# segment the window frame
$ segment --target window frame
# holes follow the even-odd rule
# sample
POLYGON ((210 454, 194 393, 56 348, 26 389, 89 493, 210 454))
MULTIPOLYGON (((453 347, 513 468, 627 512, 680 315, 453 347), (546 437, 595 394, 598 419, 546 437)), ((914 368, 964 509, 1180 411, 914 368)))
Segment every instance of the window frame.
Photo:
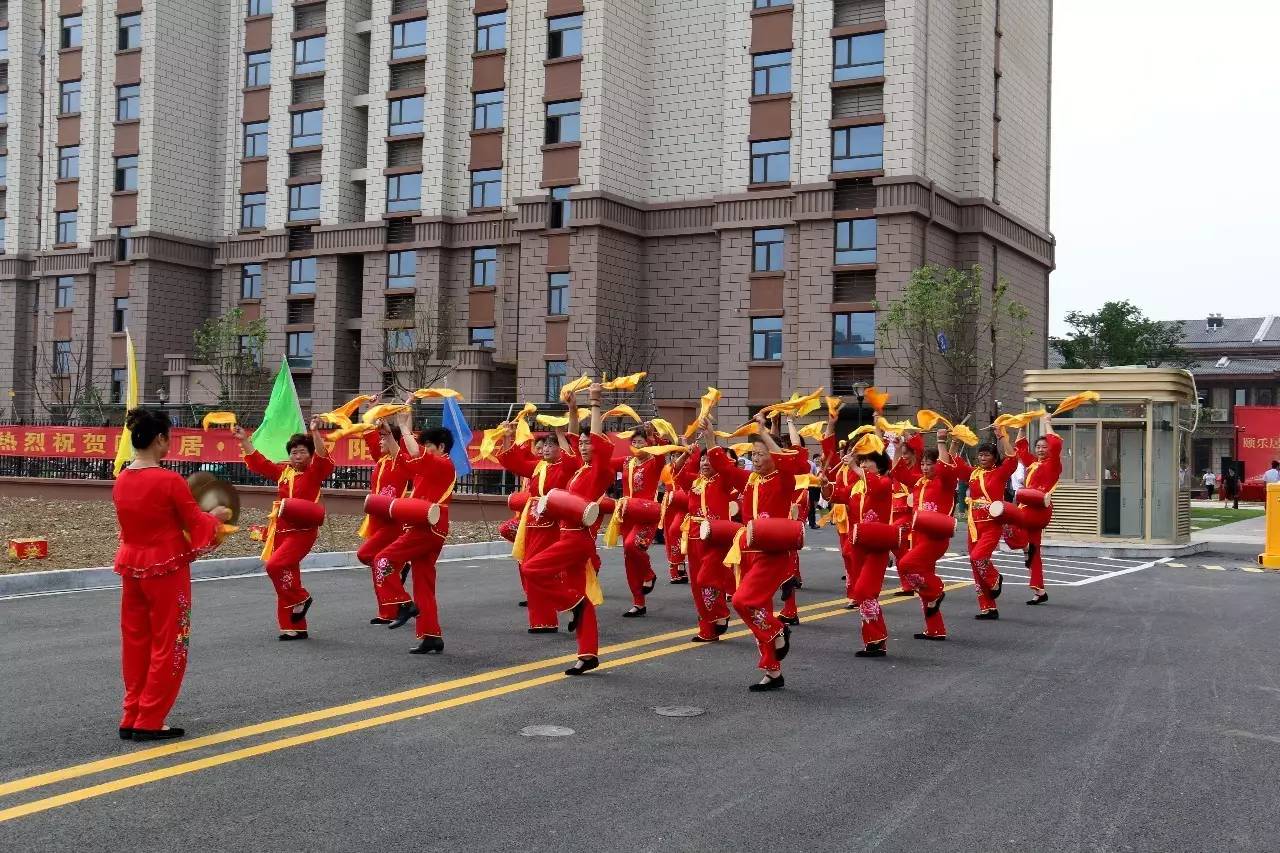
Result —
POLYGON ((553 230, 568 228, 572 219, 572 199, 570 198, 571 186, 548 187, 548 229, 553 230))
POLYGON ((752 96, 759 96, 787 94, 793 93, 792 74, 793 50, 784 50, 752 54, 752 96), (780 56, 785 56, 785 62, 763 62, 780 56))
POLYGON ((139 119, 140 107, 140 84, 134 84, 116 85, 116 121, 130 121, 139 119), (126 90, 132 90, 132 94, 126 94, 126 90))
POLYGON ((488 326, 468 327, 468 340, 470 346, 479 346, 489 349, 496 349, 496 327, 492 325, 488 326), (485 340, 476 340, 476 333, 482 331, 487 331, 488 334, 484 336, 485 340))
POLYGON ((116 235, 114 239, 115 261, 125 261, 130 259, 132 251, 132 226, 121 226, 116 228, 116 235))
POLYGON ((113 185, 116 192, 132 192, 138 190, 138 155, 125 155, 114 158, 114 174, 113 185), (131 166, 126 162, 122 164, 122 161, 129 161, 133 161, 131 166), (132 178, 132 184, 130 187, 130 174, 132 178))
POLYGON ((480 209, 500 207, 502 203, 502 187, 503 169, 494 169, 474 170, 470 172, 470 199, 471 209, 480 209), (483 175, 497 175, 496 179, 479 179, 483 175), (491 198, 490 194, 496 186, 496 198, 491 198), (477 190, 481 194, 477 198, 477 190))
POLYGON ((111 372, 109 394, 109 399, 112 404, 120 404, 125 402, 126 391, 128 379, 128 368, 111 368, 111 372))
POLYGON ((783 348, 782 333, 783 317, 779 316, 757 317, 750 317, 751 361, 783 361, 783 348), (776 356, 771 354, 770 342, 776 342, 776 356), (765 328, 763 324, 776 322, 777 328, 765 328))
POLYGON ((7 165, 8 155, 4 154, 0 156, 0 186, 7 186, 7 165))
POLYGON ((286 333, 286 360, 291 368, 309 369, 314 367, 314 331, 296 331, 286 333), (305 340, 306 346, 302 346, 305 340))
POLYGON ((416 345, 416 331, 412 326, 384 329, 384 353, 388 355, 412 351, 416 345))
POLYGON ((882 170, 884 158, 884 124, 874 124, 872 125, 859 125, 833 129, 831 143, 832 158, 831 167, 833 173, 861 172, 882 170), (865 151, 856 148, 854 144, 860 144, 861 137, 868 136, 870 131, 878 131, 879 148, 869 148, 865 151), (839 154, 840 149, 844 151, 843 155, 839 154))
POLYGON ((270 120, 254 122, 242 123, 242 158, 268 157, 269 149, 269 132, 270 120), (261 151, 258 151, 258 141, 261 141, 261 151), (256 130, 251 132, 251 128, 261 128, 260 132, 256 130), (250 143, 253 139, 252 149, 250 143))
POLYGON ((327 49, 326 35, 316 35, 293 40, 293 59, 292 74, 296 76, 326 72, 325 54, 327 49), (319 45, 319 58, 314 58, 312 49, 319 45))
POLYGON ((317 288, 317 278, 318 264, 315 256, 290 259, 289 268, 288 295, 315 295, 317 288))
POLYGON ((471 287, 496 287, 498 272, 498 246, 486 246, 484 247, 473 247, 471 251, 471 287), (480 257, 481 252, 486 253, 492 253, 492 257, 480 257))
POLYGON ((66 376, 71 373, 72 340, 54 340, 53 345, 53 357, 52 372, 54 376, 66 376))
POLYGON ((497 89, 478 92, 473 93, 473 111, 472 130, 490 130, 503 129, 505 125, 505 89, 497 89), (482 102, 481 98, 496 96, 496 101, 488 101, 482 102), (495 110, 497 114, 497 123, 491 123, 495 110), (484 121, 480 120, 483 115, 484 121))
POLYGON ((392 99, 388 103, 388 136, 398 136, 419 133, 423 133, 425 112, 425 97, 421 95, 413 95, 392 99), (417 108, 417 118, 406 121, 404 116, 407 103, 416 101, 417 108), (399 113, 399 122, 395 117, 399 113))
POLYGON ((562 59, 582 56, 583 44, 583 13, 574 13, 567 15, 562 15, 548 18, 547 27, 547 59, 562 59), (576 39, 576 51, 569 52, 573 39, 576 39), (563 25, 576 19, 575 25, 571 26, 563 25), (571 43, 566 46, 566 41, 571 43))
POLYGON ((264 191, 254 193, 244 193, 240 195, 241 203, 240 230, 248 230, 265 228, 266 217, 267 195, 264 191), (248 222, 246 218, 246 213, 252 213, 248 222), (258 199, 255 201, 248 201, 251 199, 258 199))
POLYGON ((834 250, 833 263, 838 266, 877 263, 878 224, 874 217, 869 218, 836 220, 834 224, 834 250), (860 226, 865 230, 866 223, 870 223, 870 243, 858 242, 860 226))
POLYGON ((59 115, 75 115, 81 113, 82 79, 59 81, 59 115), (69 95, 74 97, 75 109, 67 109, 69 95), (69 92, 67 86, 75 85, 74 91, 69 92))
POLYGON ((245 88, 255 88, 269 86, 271 82, 272 50, 249 52, 245 54, 245 88))
POLYGON ((316 147, 323 144, 324 123, 323 108, 312 109, 294 112, 290 114, 290 148, 316 147), (313 117, 318 121, 319 126, 309 131, 308 125, 313 117), (306 141, 314 138, 315 141, 306 141))
POLYGON ((408 250, 387 251, 387 266, 386 289, 410 289, 416 287, 417 258, 417 250, 408 250), (409 260, 409 270, 404 269, 404 262, 407 256, 409 260))
POLYGON ((248 0, 246 8, 246 17, 255 17, 273 14, 273 0, 248 0))
POLYGON ((565 317, 569 315, 571 292, 571 272, 553 272, 547 274, 547 317, 565 317))
POLYGON ((140 11, 117 15, 117 51, 122 51, 138 49, 142 48, 142 15, 140 11), (137 44, 131 43, 135 35, 137 44))
POLYGON ((832 71, 832 80, 838 82, 861 80, 884 76, 885 53, 884 48, 884 31, 864 33, 833 38, 832 71), (855 61, 856 52, 855 48, 859 40, 878 40, 879 50, 879 58, 868 61, 855 61), (848 69, 848 73, 842 74, 841 69, 848 69), (842 53, 846 54, 842 65, 842 53))
POLYGON ((55 221, 55 245, 75 245, 78 240, 78 210, 56 212, 55 221))
POLYGON ((55 280, 55 310, 73 309, 75 300, 75 276, 58 276, 55 280))
POLYGON ((789 183, 791 178, 790 144, 791 137, 776 139, 750 141, 750 185, 789 183), (785 144, 785 150, 758 150, 765 146, 775 146, 780 143, 785 144), (781 177, 776 176, 778 160, 783 163, 785 176, 781 177))
POLYGON ((427 53, 427 43, 429 35, 427 17, 393 22, 392 26, 390 59, 395 60, 425 57, 427 53), (405 41, 405 35, 413 25, 421 25, 422 33, 422 42, 411 42, 405 41))
POLYGON ((386 183, 386 204, 385 213, 397 213, 421 210, 422 180, 422 172, 411 172, 387 176, 386 183), (414 188, 416 183, 416 194, 410 195, 406 194, 406 187, 414 188))
POLYGON ((558 402, 561 390, 567 381, 568 373, 567 361, 561 360, 547 360, 545 364, 544 372, 545 378, 544 390, 548 402, 558 402))
POLYGON ((112 334, 119 334, 126 331, 128 322, 129 296, 123 297, 113 297, 112 304, 112 334))
POLYGON ((240 301, 255 300, 261 300, 264 278, 263 264, 259 263, 247 263, 241 265, 240 286, 240 301), (250 272, 251 268, 256 268, 256 272, 250 272))
POLYGON ((61 49, 68 49, 78 47, 82 47, 83 27, 82 13, 60 16, 60 23, 59 44, 61 49), (69 22, 75 22, 69 27, 69 22))
POLYGON ((785 272, 786 228, 757 228, 752 231, 752 273, 758 273, 785 272))
POLYGON ((242 357, 248 354, 255 368, 261 368, 262 364, 262 342, 256 335, 240 335, 237 342, 237 354, 242 357))
POLYGON ((506 9, 496 12, 484 13, 475 15, 475 36, 473 47, 474 53, 502 50, 506 50, 506 36, 507 16, 506 9), (483 19, 500 18, 496 23, 482 22, 483 19), (498 31, 497 39, 500 43, 494 45, 493 32, 498 31))
POLYGON ((876 311, 849 311, 832 314, 832 346, 831 353, 833 358, 875 358, 876 318, 876 311), (856 320, 869 318, 869 337, 858 341, 853 340, 860 330, 855 328, 856 320), (843 346, 847 348, 843 353, 839 348, 843 346), (844 330, 840 329, 844 321, 844 330), (841 343, 842 334, 844 339, 841 343))
POLYGON ((62 146, 57 147, 58 154, 57 171, 58 180, 78 180, 80 176, 79 169, 80 144, 78 143, 74 145, 62 146), (68 156, 68 152, 75 152, 69 156, 68 156))
POLYGON ((296 222, 315 221, 320 219, 323 200, 322 195, 322 182, 318 181, 304 184, 289 185, 288 212, 288 222, 296 222), (315 195, 315 206, 302 206, 313 191, 315 195))
POLYGON ((577 143, 581 141, 581 98, 548 102, 544 106, 544 144, 549 144, 577 143))
POLYGON ((774 8, 789 7, 793 5, 793 0, 754 0, 753 5, 754 9, 774 8))

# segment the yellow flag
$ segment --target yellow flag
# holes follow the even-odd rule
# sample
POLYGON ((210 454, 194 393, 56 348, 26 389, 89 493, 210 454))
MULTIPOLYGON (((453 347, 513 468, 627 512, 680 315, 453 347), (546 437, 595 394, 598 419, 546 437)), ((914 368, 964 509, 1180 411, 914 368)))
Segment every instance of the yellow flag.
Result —
POLYGON ((692 438, 697 431, 699 423, 709 415, 711 411, 721 398, 722 394, 719 390, 713 387, 708 387, 706 393, 701 397, 698 415, 688 426, 683 435, 686 440, 692 438))
POLYGON ((602 389, 610 391, 630 391, 635 389, 639 383, 647 374, 646 372, 639 372, 627 376, 619 377, 602 383, 602 389))
POLYGON ((674 442, 678 440, 678 435, 673 426, 669 421, 661 418, 653 418, 650 422, 659 436, 667 438, 674 442))
POLYGON ((639 449, 639 452, 651 456, 658 456, 676 452, 682 452, 687 449, 680 445, 660 445, 658 446, 648 446, 639 449))
POLYGON ((842 398, 835 396, 827 396, 825 399, 829 417, 833 417, 837 416, 842 404, 842 398))
POLYGON ((409 406, 402 404, 381 404, 373 407, 364 413, 361 419, 362 423, 367 424, 373 424, 377 421, 391 416, 410 411, 409 406))
POLYGON ((952 429, 952 423, 946 418, 935 411, 927 409, 920 409, 917 414, 916 420, 921 430, 926 431, 932 430, 940 423, 948 429, 952 429))
POLYGON ((884 441, 878 436, 871 432, 860 437, 854 446, 854 452, 859 455, 877 453, 883 453, 885 449, 884 441))
POLYGON ((814 422, 800 429, 798 432, 801 437, 809 439, 816 442, 820 442, 825 435, 826 423, 822 422, 814 422))
MULTIPOLYGON (((125 404, 126 411, 138 407, 138 376, 136 354, 130 333, 126 330, 127 386, 125 404)), ((113 475, 118 476, 123 467, 133 459, 134 451, 131 441, 131 432, 126 426, 122 431, 117 449, 113 467, 113 475)))
POLYGON ((1062 401, 1054 411, 1054 416, 1060 415, 1073 410, 1087 403, 1096 402, 1100 399, 1100 395, 1096 392, 1090 391, 1085 391, 1071 396, 1062 401))
POLYGON ((849 440, 854 440, 864 435, 875 432, 875 427, 871 425, 861 425, 847 436, 849 440))
POLYGON ((429 388, 415 390, 413 395, 417 400, 429 399, 450 398, 459 401, 464 401, 463 394, 448 388, 429 388))
POLYGON ((208 431, 212 425, 235 426, 237 422, 235 413, 226 411, 208 412, 202 420, 202 430, 208 431))
POLYGON ((865 402, 876 412, 882 412, 890 398, 890 394, 872 387, 867 389, 864 395, 865 402))
POLYGON ((485 430, 484 429, 476 458, 472 461, 486 460, 497 461, 496 449, 506 431, 505 427, 500 426, 485 430))
POLYGON ((732 432, 728 432, 716 431, 716 436, 723 439, 738 438, 758 434, 760 430, 759 425, 753 421, 745 424, 732 432))
POLYGON ((606 419, 614 417, 626 417, 638 423, 642 419, 631 406, 623 404, 617 406, 602 414, 602 419, 606 419))
POLYGON ((976 446, 979 442, 978 436, 967 426, 963 424, 952 426, 950 432, 952 436, 967 446, 971 447, 976 446))
POLYGON ((591 377, 585 373, 583 376, 564 385, 561 389, 559 399, 563 402, 568 402, 569 395, 589 388, 592 383, 591 377))
MULTIPOLYGON (((552 415, 540 414, 536 416, 536 422, 542 425, 553 428, 563 428, 568 426, 569 422, 568 416, 558 416, 552 415)), ((580 420, 590 417, 590 410, 585 408, 578 408, 578 416, 580 420)))
POLYGON ((522 445, 532 441, 532 431, 528 424, 527 420, 529 416, 537 412, 537 406, 527 401, 523 408, 515 417, 516 429, 514 440, 515 445, 522 445))
POLYGON ((755 444, 751 442, 745 442, 731 445, 731 449, 739 456, 743 456, 751 452, 755 444))

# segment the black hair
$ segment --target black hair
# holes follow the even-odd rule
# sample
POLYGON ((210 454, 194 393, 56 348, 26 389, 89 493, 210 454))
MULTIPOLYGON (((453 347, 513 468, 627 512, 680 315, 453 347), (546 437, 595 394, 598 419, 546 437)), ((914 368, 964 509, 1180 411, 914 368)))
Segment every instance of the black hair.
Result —
POLYGON ((1001 455, 997 446, 994 443, 986 442, 979 445, 976 452, 980 454, 984 452, 990 453, 994 458, 999 459, 1001 455))
POLYGON ((1271 468, 1276 469, 1280 469, 1280 460, 1273 460, 1271 464, 1271 468))
POLYGON ((399 426, 394 423, 388 424, 389 432, 398 445, 402 439, 402 432, 399 426))
POLYGON ((725 448, 725 452, 728 457, 734 461, 738 461, 739 457, 737 452, 731 448, 725 448))
POLYGON ((442 427, 431 427, 422 430, 418 435, 418 442, 421 444, 431 444, 443 447, 446 453, 452 450, 453 442, 453 435, 447 430, 442 427))
POLYGON ((286 452, 290 454, 295 447, 303 447, 313 456, 315 452, 314 441, 310 434, 302 433, 298 433, 291 436, 286 444, 286 452))
POLYGON ((135 408, 128 411, 125 421, 126 426, 130 431, 131 443, 135 450, 142 450, 150 447, 158 436, 168 436, 171 428, 171 421, 169 417, 164 411, 139 408, 135 408))
POLYGON ((937 463, 939 460, 939 454, 938 450, 934 448, 930 448, 925 451, 924 458, 931 463, 937 463))
POLYGON ((752 435, 750 439, 752 443, 760 444, 765 446, 767 448, 768 446, 765 439, 764 434, 757 433, 752 435))
POLYGON ((868 453, 859 454, 858 458, 859 462, 866 459, 874 461, 881 475, 885 474, 889 470, 891 463, 888 456, 883 452, 868 453))

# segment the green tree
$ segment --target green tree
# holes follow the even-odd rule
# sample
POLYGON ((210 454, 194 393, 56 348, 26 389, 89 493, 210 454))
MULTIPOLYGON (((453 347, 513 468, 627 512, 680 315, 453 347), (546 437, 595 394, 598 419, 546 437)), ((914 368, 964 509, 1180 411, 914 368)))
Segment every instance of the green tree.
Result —
POLYGON ((209 319, 194 332, 195 356, 198 361, 209 366, 217 386, 213 390, 216 394, 219 406, 234 411, 241 415, 256 414, 267 387, 269 376, 262 366, 262 357, 267 336, 267 326, 262 318, 247 322, 241 309, 237 308, 222 316, 209 319), (250 410, 241 412, 238 408, 250 410))
POLYGON ((1007 279, 988 280, 979 264, 965 269, 928 265, 915 270, 900 297, 878 312, 879 356, 887 366, 902 373, 916 392, 919 404, 936 408, 960 422, 975 415, 984 407, 993 411, 996 390, 1014 371, 1021 368, 1023 356, 1033 337, 1027 308, 1011 298, 1007 279))
POLYGON ((1097 311, 1090 313, 1075 311, 1068 314, 1065 319, 1072 330, 1065 338, 1051 338, 1050 345, 1064 358, 1064 367, 1074 369, 1127 365, 1157 366, 1163 364, 1182 366, 1190 362, 1190 356, 1181 346, 1184 335, 1180 324, 1149 320, 1140 308, 1127 300, 1106 302, 1097 311))

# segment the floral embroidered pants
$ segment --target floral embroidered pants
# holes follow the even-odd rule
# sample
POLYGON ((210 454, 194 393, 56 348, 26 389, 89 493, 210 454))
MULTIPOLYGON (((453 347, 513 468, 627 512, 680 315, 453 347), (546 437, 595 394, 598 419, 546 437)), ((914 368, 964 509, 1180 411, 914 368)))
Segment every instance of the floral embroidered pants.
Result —
POLYGON ((292 620, 292 608, 308 599, 310 595, 302 583, 300 563, 310 551, 318 537, 319 529, 279 531, 275 539, 275 547, 265 566, 265 570, 275 589, 277 597, 277 614, 278 626, 282 631, 297 630, 307 630, 306 619, 296 622, 292 620))
POLYGON ((996 608, 996 600, 990 596, 990 592, 999 581, 999 574, 991 559, 1003 534, 1002 526, 990 520, 980 520, 976 522, 977 538, 971 538, 969 544, 969 556, 976 587, 979 608, 984 611, 996 608))
POLYGON ((379 553, 374 564, 375 572, 389 573, 383 579, 384 586, 390 583, 404 591, 399 579, 399 567, 409 563, 412 580, 413 600, 419 611, 416 621, 416 636, 420 639, 428 636, 437 637, 442 636, 438 615, 436 595, 436 563, 445 541, 445 535, 430 527, 406 527, 392 544, 379 553))
POLYGON ((852 569, 846 580, 848 597, 857 605, 861 615, 861 635, 864 645, 887 640, 888 634, 879 599, 889 558, 889 551, 877 551, 861 548, 856 543, 851 546, 850 553, 852 569))
POLYGON ((910 549, 900 562, 898 568, 904 584, 918 593, 925 623, 925 633, 934 636, 944 636, 946 632, 945 624, 940 610, 930 615, 929 607, 942 593, 944 584, 937 574, 936 564, 945 554, 950 543, 948 539, 926 536, 917 531, 912 537, 910 549))
POLYGON ((773 611, 773 598, 779 588, 794 572, 788 553, 771 553, 744 551, 742 555, 741 580, 733 597, 733 607, 754 635, 760 652, 758 667, 764 670, 775 670, 779 668, 774 641, 784 628, 773 611))
POLYGON ((124 686, 123 710, 120 727, 153 730, 161 729, 180 692, 187 663, 191 621, 191 579, 189 566, 185 565, 164 575, 142 578, 123 577, 121 605, 122 671, 124 686))
MULTIPOLYGON (((549 603, 557 611, 569 611, 586 597, 587 565, 594 565, 595 547, 595 531, 581 530, 563 530, 557 542, 523 563, 522 570, 530 593, 549 603)), ((594 657, 598 655, 598 629, 595 607, 590 600, 585 600, 582 614, 576 629, 577 652, 580 657, 594 657)))
POLYGON ((378 604, 378 617, 385 619, 394 619, 397 614, 399 603, 409 602, 410 598, 404 588, 399 568, 391 566, 389 562, 382 566, 376 564, 377 555, 392 544, 398 537, 401 531, 399 526, 394 524, 382 524, 373 528, 368 537, 357 551, 357 560, 370 567, 374 591, 378 604))
POLYGON ((725 595, 733 591, 732 571, 722 563, 729 548, 710 546, 691 535, 689 542, 688 563, 691 592, 698 618, 698 634, 705 639, 713 639, 717 637, 714 623, 718 620, 728 618, 730 613, 725 595))
POLYGON ((644 584, 656 579, 647 550, 651 544, 656 532, 656 528, 628 524, 624 521, 622 525, 623 545, 625 573, 635 606, 645 606, 644 584))

